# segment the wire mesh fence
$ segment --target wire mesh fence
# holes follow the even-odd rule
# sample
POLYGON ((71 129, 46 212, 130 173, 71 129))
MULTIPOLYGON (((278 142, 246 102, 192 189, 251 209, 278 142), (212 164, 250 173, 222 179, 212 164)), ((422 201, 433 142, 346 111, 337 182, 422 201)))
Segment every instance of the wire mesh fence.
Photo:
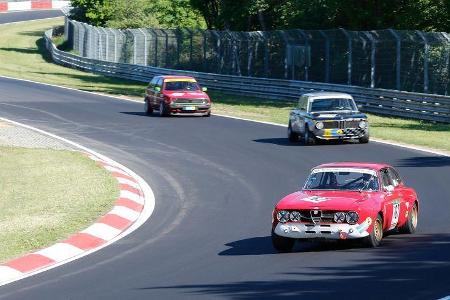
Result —
POLYGON ((435 33, 415 31, 380 30, 376 31, 350 31, 342 29, 328 30, 304 30, 296 29, 280 31, 235 32, 227 31, 178 29, 172 30, 143 28, 123 30, 95 27, 66 18, 66 37, 75 52, 84 57, 107 61, 229 75, 310 81, 351 85, 447 95, 450 93, 450 35, 446 33, 435 33))

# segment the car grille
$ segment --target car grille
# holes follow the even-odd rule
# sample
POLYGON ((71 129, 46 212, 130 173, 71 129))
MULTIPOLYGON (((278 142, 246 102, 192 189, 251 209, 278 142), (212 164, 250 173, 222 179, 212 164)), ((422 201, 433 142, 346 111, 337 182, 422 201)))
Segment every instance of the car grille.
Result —
POLYGON ((187 99, 182 98, 178 99, 175 99, 174 103, 179 104, 204 104, 206 100, 207 99, 187 99))
MULTIPOLYGON (((316 219, 316 222, 330 223, 334 223, 334 213, 338 211, 324 210, 320 212, 322 216, 320 218, 316 219)), ((300 214, 300 218, 299 222, 306 223, 314 223, 312 218, 311 215, 311 211, 315 211, 313 210, 297 210, 300 214)))
POLYGON ((341 129, 354 128, 358 128, 359 124, 360 121, 356 120, 344 120, 340 121, 325 121, 323 122, 324 126, 323 128, 326 129, 341 129))

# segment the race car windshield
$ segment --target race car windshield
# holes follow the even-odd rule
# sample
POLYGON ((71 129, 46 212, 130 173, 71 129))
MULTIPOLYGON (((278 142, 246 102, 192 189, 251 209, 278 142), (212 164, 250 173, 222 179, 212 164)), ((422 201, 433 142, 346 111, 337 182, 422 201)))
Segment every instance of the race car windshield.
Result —
POLYGON ((171 82, 166 82, 165 89, 165 90, 170 91, 196 91, 200 90, 200 89, 199 85, 195 82, 183 81, 169 81, 171 82))
POLYGON ((329 98, 325 99, 316 99, 312 101, 311 106, 311 112, 333 111, 341 111, 348 110, 352 111, 356 110, 355 104, 354 103, 351 99, 341 98, 336 99, 332 98, 329 98))
POLYGON ((363 191, 375 191, 379 190, 379 186, 377 178, 374 173, 368 173, 345 171, 336 171, 327 171, 313 172, 308 178, 304 187, 305 190, 340 190, 363 191))

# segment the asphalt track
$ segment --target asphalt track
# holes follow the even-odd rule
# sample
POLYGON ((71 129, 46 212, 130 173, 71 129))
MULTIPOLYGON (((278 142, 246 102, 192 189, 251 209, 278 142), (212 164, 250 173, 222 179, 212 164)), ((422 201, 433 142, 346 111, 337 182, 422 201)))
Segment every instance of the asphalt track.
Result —
POLYGON ((0 299, 132 299, 215 298, 249 299, 305 297, 317 299, 343 298, 434 299, 450 295, 450 158, 376 143, 310 146, 290 145, 285 138, 285 128, 219 117, 203 118, 162 118, 144 115, 142 104, 15 80, 0 78, 0 116, 43 129, 89 147, 127 166, 143 177, 152 186, 156 199, 156 208, 149 221, 132 234, 105 249, 68 264, 0 288, 0 299), (294 253, 278 254, 272 249, 270 238, 271 211, 274 205, 282 196, 299 189, 312 166, 331 161, 363 161, 386 162, 398 167, 405 182, 417 189, 421 202, 418 233, 413 235, 391 235, 385 238, 382 248, 370 249, 332 243, 323 244, 311 243, 297 244, 294 253))

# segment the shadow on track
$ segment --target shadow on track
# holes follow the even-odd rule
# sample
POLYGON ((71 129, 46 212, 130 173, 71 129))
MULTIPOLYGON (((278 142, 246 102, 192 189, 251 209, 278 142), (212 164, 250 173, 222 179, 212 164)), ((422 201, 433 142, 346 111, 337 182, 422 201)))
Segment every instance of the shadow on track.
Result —
POLYGON ((399 160, 395 165, 399 167, 443 167, 450 166, 450 157, 440 156, 420 156, 416 157, 411 157, 404 159, 399 160))
MULTIPOLYGON (((396 236, 388 238, 382 247, 375 249, 354 249, 345 251, 370 251, 370 258, 354 260, 354 263, 341 266, 327 266, 300 268, 295 272, 274 274, 281 279, 262 281, 242 281, 220 284, 207 284, 149 287, 142 288, 143 290, 174 289, 191 296, 195 295, 208 296, 219 296, 236 299, 269 299, 303 297, 312 297, 320 299, 340 298, 353 299, 360 299, 362 295, 366 299, 379 298, 379 291, 388 291, 389 298, 406 299, 435 299, 450 295, 450 276, 448 276, 450 268, 450 234, 431 235, 396 236)), ((272 254, 273 250, 269 249, 270 237, 258 237, 226 244, 234 248, 223 251, 220 255, 247 255, 272 254), (251 250, 251 247, 255 248, 262 247, 263 251, 251 250)), ((303 254, 299 252, 287 255, 292 257, 293 263, 303 254)))

